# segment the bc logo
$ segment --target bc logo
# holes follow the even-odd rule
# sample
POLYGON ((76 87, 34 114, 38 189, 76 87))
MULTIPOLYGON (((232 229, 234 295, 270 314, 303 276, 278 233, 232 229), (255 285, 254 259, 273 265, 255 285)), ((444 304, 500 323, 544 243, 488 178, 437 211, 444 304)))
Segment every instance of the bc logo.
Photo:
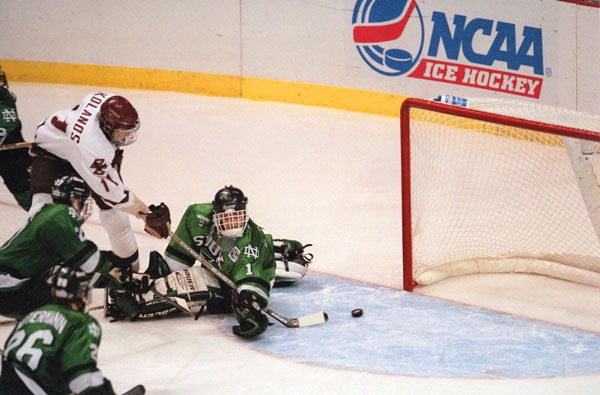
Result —
POLYGON ((420 58, 424 45, 424 25, 422 15, 415 0, 357 0, 354 8, 352 21, 353 27, 353 36, 358 52, 365 62, 374 70, 381 74, 388 76, 396 76, 404 74, 411 70, 420 58), (411 31, 410 37, 420 37, 419 42, 412 42, 403 38, 404 32, 411 31))

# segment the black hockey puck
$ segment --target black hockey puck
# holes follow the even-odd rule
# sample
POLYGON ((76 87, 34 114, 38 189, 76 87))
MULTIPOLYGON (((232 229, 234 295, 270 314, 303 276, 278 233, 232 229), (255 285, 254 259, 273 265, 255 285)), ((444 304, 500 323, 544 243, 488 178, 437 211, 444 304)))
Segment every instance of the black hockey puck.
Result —
POLYGON ((354 317, 361 317, 363 314, 363 310, 359 308, 352 310, 351 315, 354 317))

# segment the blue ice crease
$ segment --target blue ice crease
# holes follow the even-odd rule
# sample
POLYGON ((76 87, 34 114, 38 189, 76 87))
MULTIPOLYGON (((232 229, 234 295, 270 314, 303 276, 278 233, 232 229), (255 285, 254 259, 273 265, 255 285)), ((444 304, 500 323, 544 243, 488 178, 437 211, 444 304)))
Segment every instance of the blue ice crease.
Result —
POLYGON ((324 309, 329 315, 328 323, 299 329, 288 329, 277 323, 269 327, 265 334, 249 342, 249 346, 284 358, 323 366, 379 373, 434 377, 468 377, 475 378, 504 377, 509 378, 562 376, 567 375, 591 375, 600 373, 600 335, 580 331, 426 297, 411 293, 368 285, 321 274, 311 273, 300 282, 288 288, 276 288, 272 294, 270 308, 286 317, 296 317, 324 309), (365 314, 359 318, 352 317, 350 313, 353 308, 362 308, 365 314))

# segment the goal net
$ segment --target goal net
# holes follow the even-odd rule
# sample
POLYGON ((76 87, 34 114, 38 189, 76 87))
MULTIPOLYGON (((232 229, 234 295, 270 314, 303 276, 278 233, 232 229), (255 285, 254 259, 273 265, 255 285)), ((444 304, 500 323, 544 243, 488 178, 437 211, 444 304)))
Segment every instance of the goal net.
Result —
POLYGON ((531 103, 487 98, 454 99, 455 104, 410 98, 403 103, 401 111, 401 140, 404 290, 412 290, 417 284, 426 285, 453 276, 480 273, 502 273, 513 272, 541 274, 593 286, 600 287, 600 186, 596 175, 600 175, 600 152, 596 151, 600 138, 600 116, 576 111, 531 103))

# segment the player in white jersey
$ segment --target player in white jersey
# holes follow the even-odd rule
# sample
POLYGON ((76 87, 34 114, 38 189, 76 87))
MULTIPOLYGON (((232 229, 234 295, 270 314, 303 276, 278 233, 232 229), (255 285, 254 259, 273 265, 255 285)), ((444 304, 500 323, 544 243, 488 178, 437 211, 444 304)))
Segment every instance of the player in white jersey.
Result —
POLYGON ((129 260, 134 268, 139 264, 137 243, 130 225, 129 214, 142 219, 146 222, 145 231, 159 238, 166 238, 168 234, 170 215, 166 204, 148 206, 136 196, 134 192, 123 183, 120 174, 123 147, 135 143, 140 123, 137 111, 129 101, 122 96, 101 92, 95 92, 84 97, 80 104, 70 110, 59 111, 51 115, 38 127, 30 153, 33 157, 31 186, 32 202, 31 213, 36 212, 42 205, 51 201, 50 191, 54 180, 60 175, 75 173, 85 180, 92 190, 96 202, 100 209, 100 219, 108 234, 114 253, 120 257, 129 260))

